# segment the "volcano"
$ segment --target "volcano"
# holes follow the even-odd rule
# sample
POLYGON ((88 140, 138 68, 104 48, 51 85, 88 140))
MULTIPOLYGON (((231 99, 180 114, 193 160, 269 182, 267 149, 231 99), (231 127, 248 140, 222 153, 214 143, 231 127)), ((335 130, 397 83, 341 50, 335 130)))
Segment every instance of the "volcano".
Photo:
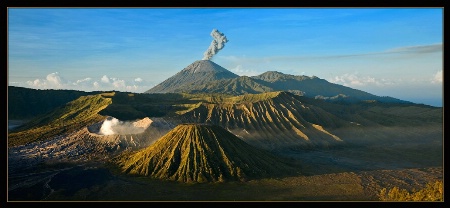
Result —
POLYGON ((176 181, 188 183, 222 182, 227 181, 245 181, 253 178, 270 177, 283 175, 289 173, 296 173, 296 169, 280 158, 270 153, 252 146, 243 141, 228 131, 217 125, 197 124, 180 124, 161 138, 154 144, 144 149, 131 153, 121 155, 113 160, 123 173, 146 176, 159 179, 176 181))
POLYGON ((193 86, 200 86, 208 83, 212 81, 215 81, 223 79, 230 79, 240 77, 217 64, 209 60, 199 60, 194 62, 173 76, 152 88, 146 91, 145 93, 171 93, 184 92, 189 89, 193 86))
POLYGON ((188 93, 192 94, 199 93, 216 93, 232 95, 238 95, 280 91, 286 91, 307 97, 317 99, 321 99, 329 101, 345 102, 376 101, 386 103, 398 103, 413 104, 410 102, 387 96, 379 96, 366 92, 337 84, 331 83, 315 76, 310 77, 302 75, 301 76, 285 74, 275 71, 269 71, 259 75, 250 77, 237 75, 217 64, 209 60, 199 60, 191 64, 173 76, 143 93, 188 93))

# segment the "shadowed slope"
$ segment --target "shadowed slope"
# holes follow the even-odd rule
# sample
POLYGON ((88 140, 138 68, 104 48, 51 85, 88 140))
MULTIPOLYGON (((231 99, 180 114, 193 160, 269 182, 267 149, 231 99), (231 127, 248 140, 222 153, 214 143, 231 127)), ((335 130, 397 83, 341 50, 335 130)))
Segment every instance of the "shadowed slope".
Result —
POLYGON ((246 76, 242 76, 237 78, 227 79, 223 79, 209 82, 203 85, 191 86, 189 88, 183 89, 183 92, 192 93, 201 93, 205 92, 212 93, 217 93, 235 95, 252 94, 257 93, 270 92, 275 90, 263 85, 256 82, 251 78, 246 76))
POLYGON ((363 100, 376 100, 381 102, 392 103, 412 103, 395 98, 382 96, 378 96, 359 90, 337 84, 331 83, 323 79, 321 79, 315 76, 310 77, 302 75, 300 76, 285 74, 275 71, 269 71, 257 76, 252 76, 253 80, 260 84, 271 88, 276 91, 299 91, 303 92, 303 95, 309 97, 314 98, 314 97, 318 98, 335 97, 333 96, 345 95, 345 100, 351 101, 355 102, 363 100))
POLYGON ((180 124, 176 128, 169 132, 148 148, 132 153, 115 158, 114 161, 124 173, 148 176, 154 178, 184 182, 220 182, 232 180, 237 180, 244 181, 251 178, 278 176, 283 174, 296 173, 294 168, 290 167, 277 157, 263 150, 260 150, 244 142, 231 133, 220 127, 215 125, 193 124, 180 124))
POLYGON ((66 105, 59 107, 45 115, 41 117, 37 117, 26 124, 16 129, 12 132, 8 134, 8 146, 14 146, 21 145, 37 141, 47 140, 56 136, 70 132, 77 131, 82 128, 105 119, 105 116, 100 115, 99 112, 109 106, 112 102, 110 98, 105 98, 103 94, 82 96, 75 100, 67 103, 66 105))
POLYGON ((275 71, 269 71, 259 75, 250 77, 237 75, 209 60, 199 60, 191 64, 176 74, 150 89, 144 93, 217 93, 237 95, 278 91, 287 91, 310 98, 323 99, 328 101, 347 102, 355 103, 366 100, 374 100, 386 103, 407 103, 412 104, 411 102, 385 96, 378 96, 359 90, 326 81, 315 76, 301 76, 285 74, 275 71))
POLYGON ((8 107, 8 119, 30 119, 38 115, 44 115, 58 107, 62 106, 66 103, 74 100, 82 96, 97 94, 97 92, 86 92, 74 90, 61 90, 49 89, 43 90, 12 86, 8 86, 8 95, 7 99, 8 107))

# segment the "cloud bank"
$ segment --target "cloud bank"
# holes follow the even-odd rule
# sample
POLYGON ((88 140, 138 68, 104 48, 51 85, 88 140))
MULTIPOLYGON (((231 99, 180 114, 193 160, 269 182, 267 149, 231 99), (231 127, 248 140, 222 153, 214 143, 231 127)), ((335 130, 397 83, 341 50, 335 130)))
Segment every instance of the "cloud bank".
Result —
POLYGON ((396 82, 393 81, 385 78, 379 79, 369 76, 362 76, 357 73, 349 74, 347 73, 342 75, 333 77, 327 80, 330 82, 350 87, 356 87, 372 85, 377 86, 386 86, 395 84, 396 82))
POLYGON ((23 83, 18 82, 10 83, 15 86, 31 88, 36 89, 66 89, 70 90, 91 91, 108 91, 112 90, 121 91, 140 93, 144 92, 154 86, 154 84, 152 84, 139 77, 135 78, 131 80, 126 80, 105 75, 101 77, 96 78, 88 77, 82 79, 76 80, 68 80, 62 77, 59 72, 55 72, 47 75, 45 78, 41 79, 30 80, 23 83))
POLYGON ((443 70, 438 70, 440 71, 437 71, 434 75, 431 80, 432 83, 437 84, 442 84, 443 82, 443 77, 442 79, 443 74, 443 70))

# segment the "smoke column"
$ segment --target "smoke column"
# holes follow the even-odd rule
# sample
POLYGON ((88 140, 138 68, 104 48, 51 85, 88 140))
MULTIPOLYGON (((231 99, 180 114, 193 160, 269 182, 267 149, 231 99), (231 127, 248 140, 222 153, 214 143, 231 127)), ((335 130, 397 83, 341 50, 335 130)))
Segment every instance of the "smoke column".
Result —
POLYGON ((209 60, 220 50, 225 46, 224 44, 228 41, 226 37, 223 33, 220 33, 217 29, 213 29, 210 35, 214 38, 206 52, 204 54, 203 60, 209 60))
POLYGON ((124 134, 136 134, 144 132, 147 128, 152 122, 149 118, 145 118, 141 120, 134 122, 125 121, 121 121, 116 118, 112 117, 110 117, 104 121, 99 131, 99 134, 103 135, 124 134))

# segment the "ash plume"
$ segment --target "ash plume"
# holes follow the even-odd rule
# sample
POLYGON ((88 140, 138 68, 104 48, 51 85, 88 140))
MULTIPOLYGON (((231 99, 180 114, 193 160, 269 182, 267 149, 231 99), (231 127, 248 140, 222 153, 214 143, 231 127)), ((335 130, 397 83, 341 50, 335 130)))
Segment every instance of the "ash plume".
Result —
POLYGON ((217 30, 218 29, 213 29, 210 35, 214 38, 209 47, 205 52, 204 55, 203 60, 209 60, 220 50, 224 47, 226 42, 228 42, 228 41, 225 35, 217 30))

